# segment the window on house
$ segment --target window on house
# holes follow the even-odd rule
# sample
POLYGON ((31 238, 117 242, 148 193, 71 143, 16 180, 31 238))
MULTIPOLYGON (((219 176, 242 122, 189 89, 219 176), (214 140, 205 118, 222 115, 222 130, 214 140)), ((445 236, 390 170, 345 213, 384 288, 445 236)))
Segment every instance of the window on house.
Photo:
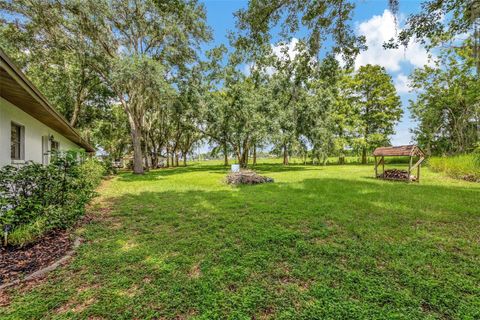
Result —
POLYGON ((24 158, 24 127, 20 125, 13 123, 11 123, 11 159, 14 160, 23 160, 24 158))
POLYGON ((55 153, 59 151, 59 142, 54 140, 51 140, 51 147, 50 149, 52 153, 55 153))

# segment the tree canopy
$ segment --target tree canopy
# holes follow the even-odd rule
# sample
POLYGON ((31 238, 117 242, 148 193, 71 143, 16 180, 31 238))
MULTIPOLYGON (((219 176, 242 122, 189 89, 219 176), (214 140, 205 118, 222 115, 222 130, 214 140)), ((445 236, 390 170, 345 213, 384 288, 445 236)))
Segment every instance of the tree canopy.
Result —
MULTIPOLYGON (((161 166, 177 166, 182 158, 185 165, 196 146, 209 145, 213 156, 222 155, 226 165, 231 157, 243 167, 256 162, 257 152, 266 151, 281 157, 286 166, 293 155, 319 163, 325 162, 328 156, 338 156, 341 164, 346 154, 359 155, 365 164, 369 153, 375 147, 388 144, 403 113, 400 99, 390 75, 379 65, 368 65, 352 70, 356 55, 364 49, 365 39, 353 33, 351 17, 355 6, 353 1, 250 1, 246 7, 235 13, 236 27, 229 35, 229 46, 221 45, 202 53, 201 44, 211 40, 212 32, 207 24, 205 7, 195 0, 156 1, 152 0, 48 0, 44 1, 0 0, 0 44, 67 119, 84 137, 106 153, 110 160, 129 158, 135 173, 161 166)), ((419 98, 410 102, 410 111, 417 125, 413 132, 415 141, 432 153, 468 153, 479 141, 479 47, 478 17, 475 3, 451 0, 425 0, 420 12, 411 15, 396 39, 385 44, 385 48, 407 45, 413 38, 433 50, 445 44, 435 66, 426 66, 413 71, 410 85, 419 98), (467 35, 465 39, 458 39, 459 34, 467 35)), ((394 12, 398 12, 399 1, 387 1, 394 12)))

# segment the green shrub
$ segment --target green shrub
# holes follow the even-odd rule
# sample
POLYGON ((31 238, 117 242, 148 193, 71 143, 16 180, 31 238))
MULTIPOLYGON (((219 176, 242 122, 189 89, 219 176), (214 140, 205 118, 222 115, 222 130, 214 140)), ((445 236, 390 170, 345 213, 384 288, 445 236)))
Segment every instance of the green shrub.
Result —
POLYGON ((22 245, 33 241, 48 231, 58 228, 65 228, 73 224, 84 212, 85 204, 95 196, 95 188, 99 183, 104 171, 102 166, 95 160, 89 159, 80 164, 79 160, 81 158, 77 152, 67 152, 55 155, 50 165, 45 166, 31 162, 21 167, 6 166, 0 169, 0 234, 3 240, 3 244, 22 245))
POLYGON ((431 169, 436 172, 442 172, 454 178, 463 179, 471 181, 480 181, 480 163, 478 160, 478 155, 475 154, 453 156, 449 157, 433 157, 428 160, 428 164, 431 169))

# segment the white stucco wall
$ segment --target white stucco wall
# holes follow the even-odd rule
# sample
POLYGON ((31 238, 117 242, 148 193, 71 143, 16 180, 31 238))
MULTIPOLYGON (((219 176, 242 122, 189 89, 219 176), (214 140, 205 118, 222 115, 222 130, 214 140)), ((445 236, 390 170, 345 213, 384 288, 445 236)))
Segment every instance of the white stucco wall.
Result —
POLYGON ((11 121, 24 126, 24 160, 29 162, 29 160, 42 163, 42 136, 53 135, 55 140, 59 142, 59 147, 61 151, 65 151, 73 149, 79 149, 80 147, 60 134, 26 113, 0 96, 0 166, 12 164, 10 140, 11 136, 11 121))

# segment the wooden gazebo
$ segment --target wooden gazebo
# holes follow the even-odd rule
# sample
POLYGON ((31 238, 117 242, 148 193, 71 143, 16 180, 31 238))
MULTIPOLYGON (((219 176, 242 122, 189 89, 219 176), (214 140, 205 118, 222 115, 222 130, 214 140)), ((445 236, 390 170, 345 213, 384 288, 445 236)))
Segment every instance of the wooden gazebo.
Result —
POLYGON ((420 178, 420 168, 422 163, 425 159, 425 154, 418 146, 414 145, 403 145, 405 146, 400 146, 382 147, 376 148, 373 153, 375 160, 375 177, 384 179, 393 180, 399 180, 414 181, 419 182, 420 178), (399 177, 390 177, 386 175, 385 166, 385 157, 389 157, 393 157, 395 156, 399 157, 404 156, 409 158, 409 164, 408 171, 404 172, 406 174, 399 177), (417 173, 416 177, 411 175, 414 169, 417 169, 417 173), (381 164, 382 168, 382 173, 378 175, 378 169, 381 164), (414 158, 417 158, 417 161, 413 164, 414 158))

